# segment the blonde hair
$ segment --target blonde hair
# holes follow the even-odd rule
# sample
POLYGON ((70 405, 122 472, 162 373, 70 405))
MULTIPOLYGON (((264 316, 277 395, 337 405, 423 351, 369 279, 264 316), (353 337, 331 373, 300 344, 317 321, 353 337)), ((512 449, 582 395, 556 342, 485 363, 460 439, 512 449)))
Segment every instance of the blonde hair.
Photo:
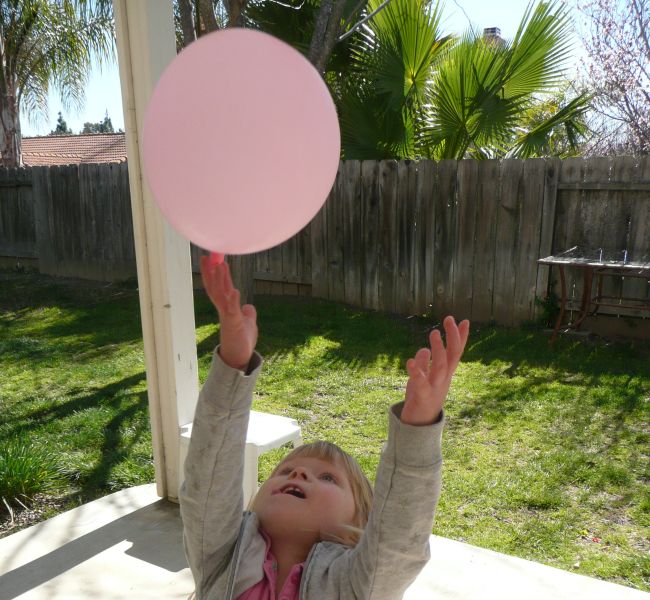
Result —
MULTIPOLYGON (((340 463, 348 479, 353 496, 355 507, 355 515, 351 524, 342 525, 347 534, 345 538, 332 534, 331 537, 342 544, 354 547, 360 539, 367 522, 372 504, 373 494, 372 486, 356 460, 350 455, 335 444, 324 441, 317 441, 312 443, 302 445, 295 448, 276 466, 271 474, 272 477, 284 463, 297 457, 317 458, 333 464, 340 463)), ((255 498, 250 501, 249 507, 253 507, 255 498)))

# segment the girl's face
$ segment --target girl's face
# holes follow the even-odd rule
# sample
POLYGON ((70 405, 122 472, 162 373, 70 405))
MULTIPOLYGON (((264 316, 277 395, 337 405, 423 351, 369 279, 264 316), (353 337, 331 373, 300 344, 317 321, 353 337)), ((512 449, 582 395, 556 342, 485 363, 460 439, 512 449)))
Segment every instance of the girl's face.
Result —
POLYGON ((255 499, 253 507, 258 516, 262 528, 273 538, 278 535, 285 536, 289 533, 293 534, 308 546, 324 539, 337 539, 333 536, 346 537, 341 525, 352 525, 356 510, 353 493, 345 470, 341 465, 318 458, 297 456, 280 464, 274 473, 261 487, 255 499))

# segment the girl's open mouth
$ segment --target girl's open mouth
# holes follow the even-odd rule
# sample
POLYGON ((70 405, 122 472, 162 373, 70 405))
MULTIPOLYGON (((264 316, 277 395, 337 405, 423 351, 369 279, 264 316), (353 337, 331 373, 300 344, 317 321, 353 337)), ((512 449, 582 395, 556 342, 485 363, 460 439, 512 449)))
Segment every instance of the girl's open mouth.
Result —
POLYGON ((288 494, 301 499, 305 499, 306 497, 305 493, 301 488, 293 484, 289 484, 282 487, 279 491, 279 493, 284 494, 288 494))

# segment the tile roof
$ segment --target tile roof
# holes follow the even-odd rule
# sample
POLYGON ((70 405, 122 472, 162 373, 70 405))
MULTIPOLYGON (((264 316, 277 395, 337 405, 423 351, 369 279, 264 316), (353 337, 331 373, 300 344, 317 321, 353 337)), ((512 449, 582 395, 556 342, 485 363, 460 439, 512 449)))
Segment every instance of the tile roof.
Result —
POLYGON ((22 137, 22 151, 23 163, 27 166, 43 166, 88 163, 123 162, 127 159, 125 133, 111 133, 105 134, 54 135, 39 137, 22 137))

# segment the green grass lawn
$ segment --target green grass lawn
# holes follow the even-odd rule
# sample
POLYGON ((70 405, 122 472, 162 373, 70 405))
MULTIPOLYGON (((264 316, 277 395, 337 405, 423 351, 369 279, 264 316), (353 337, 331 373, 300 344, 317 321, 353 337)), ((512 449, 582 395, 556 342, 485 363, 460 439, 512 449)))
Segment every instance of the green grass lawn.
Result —
MULTIPOLYGON (((433 533, 565 569, 650 591, 650 369, 648 345, 586 343, 562 339, 551 349, 540 331, 475 327, 448 401, 443 490, 433 533)), ((44 507, 41 517, 124 487, 152 481, 153 471, 137 291, 125 287, 88 285, 4 272, 0 281, 0 448, 11 440, 23 440, 55 453, 64 477, 57 491, 36 498, 44 507)), ((284 297, 257 297, 261 334, 258 348, 266 360, 253 405, 256 409, 292 416, 300 421, 306 441, 323 438, 336 442, 356 456, 372 480, 386 432, 386 410, 391 403, 401 400, 405 383, 404 361, 422 344, 433 321, 392 317, 321 301, 284 297)), ((195 301, 201 380, 205 377, 218 332, 215 311, 202 296, 195 301)), ((281 450, 263 456, 259 475, 263 479, 282 454, 281 450)))

